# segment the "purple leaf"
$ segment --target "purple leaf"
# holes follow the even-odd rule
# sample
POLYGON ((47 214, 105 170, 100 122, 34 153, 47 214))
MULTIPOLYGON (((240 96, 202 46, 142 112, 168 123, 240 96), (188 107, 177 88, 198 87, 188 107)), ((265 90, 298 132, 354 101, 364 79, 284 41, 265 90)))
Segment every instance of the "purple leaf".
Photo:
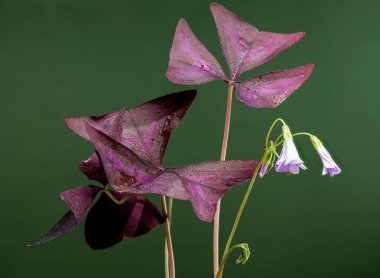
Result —
POLYGON ((91 125, 100 129, 107 134, 108 134, 115 119, 119 113, 119 111, 115 112, 111 112, 100 116, 95 116, 73 117, 65 117, 64 122, 67 127, 79 136, 89 141, 89 137, 86 130, 86 124, 90 123, 91 125))
POLYGON ((153 165, 141 159, 131 150, 90 125, 87 125, 87 134, 89 135, 91 143, 95 146, 101 158, 106 175, 109 182, 116 191, 123 191, 128 187, 136 183, 150 183, 161 171, 153 165))
POLYGON ((215 58, 197 38, 192 31, 185 20, 181 19, 178 24, 175 33, 172 47, 170 53, 170 60, 167 72, 167 78, 174 83, 180 84, 191 85, 200 84, 219 79, 223 80, 227 79, 219 63, 215 58))
POLYGON ((200 220, 209 222, 212 221, 215 211, 217 201, 224 195, 229 188, 238 185, 251 178, 254 170, 257 165, 258 161, 213 161, 177 168, 167 169, 159 176, 149 184, 143 184, 126 188, 126 192, 138 194, 151 193, 163 195, 181 200, 187 200, 191 202, 195 213, 200 220))
POLYGON ((97 149, 104 164, 104 168, 110 183, 116 190, 134 194, 159 194, 181 200, 187 200, 191 201, 195 212, 199 219, 206 221, 211 221, 215 211, 216 202, 222 197, 229 187, 237 185, 250 178, 257 164, 257 161, 221 161, 207 162, 189 166, 164 170, 155 167, 147 164, 139 158, 129 149, 98 130, 89 126, 88 131, 92 142, 97 149))
POLYGON ((85 228, 85 236, 87 244, 94 249, 103 249, 114 245, 119 242, 125 237, 136 237, 147 233, 164 222, 164 219, 160 210, 151 202, 147 199, 141 196, 132 196, 126 200, 124 204, 120 205, 113 202, 106 194, 102 194, 99 199, 91 209, 86 219, 85 228))
POLYGON ((122 135, 121 143, 129 148, 141 157, 141 158, 150 162, 157 167, 161 167, 164 154, 172 131, 176 128, 194 100, 196 96, 196 90, 191 90, 170 94, 147 102, 135 108, 130 111, 130 118, 126 117, 123 118, 122 135))
POLYGON ((100 189, 99 187, 91 186, 83 186, 60 193, 61 200, 65 202, 70 209, 42 238, 33 244, 28 245, 34 247, 43 245, 48 242, 66 234, 74 230, 86 213, 91 206, 96 196, 100 189))
POLYGON ((86 124, 89 124, 118 142, 126 146, 141 158, 151 163, 157 167, 161 166, 166 147, 172 131, 175 129, 193 101, 196 95, 196 91, 190 90, 171 94, 149 101, 128 111, 122 109, 121 111, 109 113, 99 117, 66 117, 64 120, 66 125, 75 133, 85 139, 90 141, 86 128, 86 124))
POLYGON ((183 167, 174 170, 179 176, 186 189, 188 190, 189 196, 195 213, 200 220, 211 222, 213 220, 216 208, 216 203, 226 192, 229 188, 238 185, 251 178, 258 161, 213 161, 183 167))
POLYGON ((55 239, 68 233, 75 229, 78 223, 74 214, 70 211, 69 211, 46 233, 46 235, 36 242, 27 246, 32 247, 37 247, 45 244, 50 241, 55 239))
POLYGON ((89 179, 98 181, 104 185, 107 185, 108 183, 107 177, 106 177, 102 163, 100 158, 98 152, 94 152, 92 156, 89 159, 81 161, 78 166, 79 166, 79 168, 89 179))
POLYGON ((65 191, 60 194, 60 199, 65 202, 69 209, 70 209, 76 217, 78 224, 86 214, 88 210, 91 206, 98 193, 101 189, 100 187, 89 185, 84 185, 82 186, 65 191))
POLYGON ((236 83, 236 91, 238 100, 252 107, 261 108, 272 108, 276 107, 289 97, 289 96, 303 84, 313 71, 313 67, 312 63, 307 65, 292 69, 267 73, 252 78, 242 82, 236 83))
POLYGON ((261 32, 257 29, 243 20, 239 17, 220 5, 213 2, 211 5, 211 11, 214 17, 223 53, 229 67, 231 80, 235 80, 241 74, 265 63, 301 39, 305 35, 302 32, 290 34, 284 34, 265 32, 261 32))

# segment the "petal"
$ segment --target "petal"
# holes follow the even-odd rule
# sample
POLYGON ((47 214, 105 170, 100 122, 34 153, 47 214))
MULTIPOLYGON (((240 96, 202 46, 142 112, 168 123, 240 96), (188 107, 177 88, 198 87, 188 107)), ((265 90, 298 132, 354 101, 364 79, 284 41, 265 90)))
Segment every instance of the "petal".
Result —
POLYGON ((181 19, 177 26, 173 41, 173 44, 170 53, 170 57, 169 66, 167 70, 167 78, 174 83, 188 85, 192 85, 204 83, 219 79, 223 80, 227 79, 219 63, 215 58, 197 38, 192 31, 185 20, 181 19))
POLYGON ((280 155, 278 159, 275 164, 275 170, 278 172, 290 172, 293 174, 298 174, 300 169, 305 170, 307 169, 300 157, 298 153, 295 145, 292 138, 286 138, 280 155))
POLYGON ((148 161, 158 167, 161 165, 168 141, 172 132, 177 126, 197 95, 195 90, 190 90, 166 95, 156 99, 147 102, 128 111, 122 109, 121 111, 109 113, 99 117, 66 117, 64 120, 65 124, 76 134, 89 141, 91 141, 86 129, 86 125, 89 124, 118 142, 125 145, 143 159, 148 161))
POLYGON ((313 64, 310 64, 292 69, 274 72, 266 73, 236 84, 237 99, 251 107, 262 108, 275 108, 285 100, 296 90, 303 84, 313 71, 313 64))
POLYGON ((263 162, 263 163, 260 168, 259 175, 260 178, 263 178, 267 171, 268 167, 269 166, 267 162, 263 162))
POLYGON ((167 169, 159 176, 149 184, 129 187, 125 191, 138 194, 147 193, 151 193, 163 195, 181 200, 187 200, 191 202, 195 213, 198 218, 203 221, 212 221, 214 216, 217 202, 226 192, 231 187, 238 185, 251 178, 254 170, 257 165, 258 161, 213 161, 177 168, 167 169))
POLYGON ((106 194, 102 194, 90 211, 86 219, 85 228, 85 236, 87 244, 94 249, 103 249, 114 245, 121 241, 124 237, 136 237, 147 233, 165 221, 160 210, 151 202, 147 199, 141 196, 134 196, 127 199, 124 204, 120 205, 113 202, 106 194))
POLYGON ((66 234, 74 230, 84 216, 87 212, 100 189, 99 187, 93 186, 82 186, 61 193, 60 196, 61 200, 65 202, 70 209, 41 239, 34 243, 29 245, 32 247, 39 246, 43 245, 48 242, 66 234))
POLYGON ((339 174, 341 173, 341 169, 340 168, 332 158, 331 155, 326 148, 322 145, 321 146, 317 148, 317 150, 319 153, 320 154, 323 165, 323 168, 322 175, 326 175, 328 173, 331 177, 337 174, 339 174))
POLYGON ((79 168, 89 179, 98 181, 104 185, 108 184, 108 181, 99 155, 98 152, 94 152, 92 156, 88 159, 80 162, 78 166, 79 166, 79 168))
POLYGON ((290 34, 284 34, 265 32, 261 32, 257 29, 240 18, 219 4, 213 3, 211 6, 211 11, 214 17, 217 28, 222 49, 230 71, 231 80, 235 80, 240 75, 245 72, 265 63, 301 39, 305 35, 302 32, 290 34))
POLYGON ((132 151, 128 148, 114 140, 102 132, 89 125, 87 127, 87 132, 90 136, 90 140, 97 150, 101 158, 106 175, 109 182, 116 191, 123 191, 128 187, 136 183, 147 183, 154 179, 160 171, 160 170, 148 162, 142 160, 132 151))

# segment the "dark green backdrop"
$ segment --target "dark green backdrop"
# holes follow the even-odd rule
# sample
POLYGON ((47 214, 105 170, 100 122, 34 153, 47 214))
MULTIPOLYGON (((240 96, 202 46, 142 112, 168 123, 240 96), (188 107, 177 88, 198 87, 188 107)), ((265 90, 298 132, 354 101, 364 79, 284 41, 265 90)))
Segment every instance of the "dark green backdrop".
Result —
MULTIPOLYGON (((74 232, 41 248, 27 248, 26 244, 38 238, 64 213, 65 207, 57 198, 60 191, 88 182, 75 166, 78 161, 87 157, 92 151, 90 144, 72 134, 61 122, 63 116, 96 115, 124 107, 129 108, 160 95, 188 88, 171 84, 165 76, 169 52, 176 24, 180 17, 185 17, 202 42, 221 60, 221 53, 208 1, 144 1, 0 0, 0 45, 1 143, 0 244, 0 277, 163 277, 163 227, 146 236, 126 241, 113 248, 96 252, 89 249, 83 241, 82 225, 74 232)), ((225 277, 380 277, 380 212, 377 152, 375 145, 379 138, 378 104, 380 97, 378 82, 380 6, 378 1, 300 1, 295 0, 239 1, 219 1, 228 8, 261 29, 276 32, 306 31, 306 37, 302 41, 267 64, 257 69, 254 73, 293 67, 311 62, 316 64, 315 72, 302 88, 276 110, 254 110, 234 100, 230 143, 227 157, 233 159, 256 159, 261 155, 266 128, 277 117, 284 117, 294 131, 306 130, 317 134, 324 140, 343 170, 343 174, 334 178, 322 177, 320 160, 306 138, 297 141, 309 169, 298 176, 287 177, 273 172, 258 183, 243 217, 236 242, 248 242, 254 257, 243 267, 229 263, 225 277)), ((218 159, 222 137, 226 92, 226 86, 221 81, 197 87, 198 97, 178 129, 173 133, 164 164, 172 166, 218 159)), ((197 222, 189 203, 174 202, 173 236, 178 277, 212 277, 212 224, 197 222)), ((246 184, 225 195, 222 211, 222 238, 224 243, 245 188, 246 184)))

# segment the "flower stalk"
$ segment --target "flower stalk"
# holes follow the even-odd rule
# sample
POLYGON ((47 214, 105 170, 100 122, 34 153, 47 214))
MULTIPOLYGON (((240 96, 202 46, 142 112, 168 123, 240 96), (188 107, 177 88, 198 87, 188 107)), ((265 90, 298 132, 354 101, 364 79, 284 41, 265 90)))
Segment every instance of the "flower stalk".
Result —
POLYGON ((231 231, 227 242, 225 247, 221 265, 216 276, 216 278, 221 278, 223 274, 223 272, 224 266, 228 258, 228 257, 232 250, 230 248, 233 239, 237 229, 240 219, 252 190, 257 176, 263 162, 267 156, 270 150, 267 150, 264 154, 262 158, 259 162, 253 173, 251 180, 240 206, 236 217, 231 231))

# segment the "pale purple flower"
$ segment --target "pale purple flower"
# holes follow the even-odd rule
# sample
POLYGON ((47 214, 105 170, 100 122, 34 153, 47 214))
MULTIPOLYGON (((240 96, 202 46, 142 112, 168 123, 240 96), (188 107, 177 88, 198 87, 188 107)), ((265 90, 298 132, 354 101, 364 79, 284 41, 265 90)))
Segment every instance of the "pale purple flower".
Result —
POLYGON ((307 169, 303 162, 300 158, 295 145, 293 141, 293 138, 289 128, 287 125, 283 125, 282 130, 283 128, 284 145, 280 155, 275 165, 275 170, 278 172, 289 172, 293 174, 298 174, 300 169, 305 170, 307 169))
POLYGON ((268 163, 264 161, 261 166, 259 172, 259 177, 262 178, 266 173, 269 165, 268 163))
POLYGON ((323 164, 323 168, 322 175, 324 175, 329 174, 331 177, 342 172, 340 168, 335 162, 332 158, 330 154, 319 139, 315 136, 311 136, 310 138, 314 146, 318 152, 321 158, 323 164))
POLYGON ((274 150, 275 149, 269 149, 271 150, 267 150, 262 164, 260 168, 259 173, 258 173, 260 178, 264 178, 262 177, 269 171, 270 171, 273 166, 274 150))

